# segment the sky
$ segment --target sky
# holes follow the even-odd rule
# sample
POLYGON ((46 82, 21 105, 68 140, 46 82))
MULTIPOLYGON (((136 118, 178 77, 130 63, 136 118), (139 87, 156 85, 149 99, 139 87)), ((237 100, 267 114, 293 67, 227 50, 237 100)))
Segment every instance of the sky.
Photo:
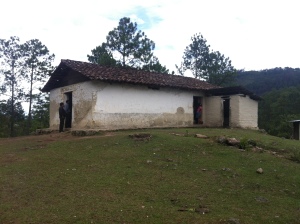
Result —
POLYGON ((12 36, 18 36, 22 43, 32 39, 38 39, 47 46, 50 52, 55 54, 54 66, 58 65, 61 59, 67 59, 83 61, 87 61, 87 55, 91 54, 91 50, 105 42, 108 32, 117 27, 120 19, 124 17, 129 17, 138 24, 138 29, 144 31, 148 38, 155 42, 154 55, 158 57, 161 64, 166 66, 170 71, 176 71, 175 64, 180 65, 184 50, 191 42, 191 37, 196 34, 201 33, 213 50, 218 51, 231 59, 233 65, 236 69, 253 70, 259 70, 280 67, 286 67, 299 68, 300 36, 299 24, 300 20, 299 8, 300 0, 153 0, 110 0, 106 1, 92 0, 1 0, 0 27, 0 39, 8 39, 12 36))

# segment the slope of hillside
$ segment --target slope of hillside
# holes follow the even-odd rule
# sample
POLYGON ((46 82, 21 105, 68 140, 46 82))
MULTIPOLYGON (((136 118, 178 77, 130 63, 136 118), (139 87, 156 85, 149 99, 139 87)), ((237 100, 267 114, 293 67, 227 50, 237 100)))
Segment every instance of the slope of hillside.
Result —
POLYGON ((299 163, 295 162, 300 159, 300 142, 278 138, 256 131, 236 129, 156 129, 139 131, 148 134, 151 138, 131 138, 137 131, 119 131, 100 136, 76 137, 66 133, 4 139, 0 139, 0 223, 171 223, 298 223, 300 219, 300 174, 299 163), (219 143, 229 137, 239 139, 241 148, 219 143), (208 138, 195 138, 194 134, 203 134, 208 138), (257 173, 257 168, 262 168, 263 174, 257 173))
POLYGON ((238 85, 244 86, 244 87, 257 94, 257 95, 261 95, 274 89, 278 89, 277 90, 288 87, 300 85, 300 69, 298 68, 292 69, 294 68, 276 68, 272 69, 268 69, 259 71, 240 71, 237 80, 238 85))

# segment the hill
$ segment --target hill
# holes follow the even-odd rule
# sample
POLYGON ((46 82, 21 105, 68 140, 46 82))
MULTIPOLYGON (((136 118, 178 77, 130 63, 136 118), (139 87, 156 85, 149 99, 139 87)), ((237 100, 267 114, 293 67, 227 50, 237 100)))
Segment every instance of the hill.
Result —
POLYGON ((292 124, 288 121, 300 119, 300 112, 299 111, 300 105, 298 101, 300 94, 300 68, 275 68, 273 69, 269 69, 258 71, 239 71, 239 74, 237 78, 237 84, 245 87, 258 95, 262 96, 263 100, 259 102, 258 113, 258 126, 262 129, 266 130, 268 133, 279 137, 290 138, 292 135, 292 124))
POLYGON ((289 87, 300 85, 300 68, 290 68, 281 68, 267 69, 259 71, 239 71, 237 78, 237 85, 241 85, 260 96, 264 94, 273 90, 277 90, 289 87))
POLYGON ((0 223, 299 223, 300 217, 299 199, 300 195, 300 171, 299 166, 300 154, 299 150, 300 142, 274 137, 258 131, 235 129, 194 129, 156 129, 139 131, 150 136, 146 138, 132 138, 137 131, 121 131, 86 137, 77 137, 66 133, 24 137, 9 139, 0 139, 0 184, 1 188, 0 199, 0 223), (240 140, 240 148, 220 143, 231 137, 240 140), (208 136, 204 139, 193 137, 196 133, 208 136), (256 173, 258 168, 263 168, 263 174, 256 173))

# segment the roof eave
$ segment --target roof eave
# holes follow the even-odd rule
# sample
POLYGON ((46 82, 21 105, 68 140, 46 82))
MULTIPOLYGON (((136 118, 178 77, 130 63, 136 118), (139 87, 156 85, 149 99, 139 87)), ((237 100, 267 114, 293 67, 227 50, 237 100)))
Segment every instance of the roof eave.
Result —
POLYGON ((241 86, 234 86, 232 87, 227 87, 212 89, 207 90, 206 93, 212 95, 218 96, 225 95, 231 95, 242 94, 247 95, 252 99, 258 101, 262 100, 263 99, 259 96, 241 86))

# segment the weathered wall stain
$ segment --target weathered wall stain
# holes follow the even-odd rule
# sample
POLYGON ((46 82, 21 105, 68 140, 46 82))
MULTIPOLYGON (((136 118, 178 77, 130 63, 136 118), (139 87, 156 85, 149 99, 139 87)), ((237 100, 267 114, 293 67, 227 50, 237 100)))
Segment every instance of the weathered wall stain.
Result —
POLYGON ((124 129, 135 128, 170 127, 180 127, 189 126, 193 124, 193 114, 187 114, 181 115, 164 113, 166 114, 153 114, 131 113, 114 113, 110 114, 94 113, 94 126, 98 128, 107 129, 124 129))
POLYGON ((183 107, 178 107, 176 113, 179 114, 184 114, 184 112, 185 112, 183 107))
MULTIPOLYGON (((72 119, 72 128, 97 128, 110 129, 160 127, 168 127, 192 125, 193 121, 193 92, 184 92, 167 88, 166 89, 156 90, 149 89, 145 86, 138 86, 126 84, 112 84, 90 81, 61 88, 57 91, 51 91, 50 97, 51 99, 51 104, 59 103, 66 92, 72 92, 72 119)), ((58 113, 57 108, 53 108, 50 113, 52 126, 59 125, 58 113)))
POLYGON ((193 124, 193 114, 179 114, 181 113, 171 114, 165 113, 152 120, 153 121, 151 125, 151 127, 166 127, 167 125, 176 126, 174 127, 180 126, 178 127, 184 126, 188 126, 193 124))
POLYGON ((85 101, 81 100, 77 102, 76 101, 76 105, 74 105, 74 122, 77 123, 78 123, 83 119, 91 112, 93 103, 91 102, 93 101, 85 101))
POLYGON ((58 105, 57 101, 53 100, 50 100, 50 115, 49 113, 50 117, 50 127, 54 125, 52 124, 56 122, 54 120, 55 118, 57 113, 58 116, 58 112, 59 104, 58 105))
POLYGON ((92 89, 85 85, 79 84, 78 84, 76 89, 77 90, 72 92, 73 96, 73 106, 73 127, 80 126, 87 126, 91 127, 92 125, 91 123, 93 103, 93 94, 92 89))
POLYGON ((76 129, 85 128, 114 129, 146 128, 159 127, 181 127, 192 126, 194 118, 193 103, 193 96, 203 97, 203 120, 205 126, 222 126, 222 100, 220 96, 214 97, 206 97, 202 91, 189 91, 167 88, 161 88, 157 90, 150 89, 146 86, 140 86, 128 84, 115 83, 111 84, 98 81, 88 81, 56 89, 50 91, 50 127, 55 128, 59 126, 58 108, 59 102, 63 101, 66 92, 72 92, 72 128, 76 129))

